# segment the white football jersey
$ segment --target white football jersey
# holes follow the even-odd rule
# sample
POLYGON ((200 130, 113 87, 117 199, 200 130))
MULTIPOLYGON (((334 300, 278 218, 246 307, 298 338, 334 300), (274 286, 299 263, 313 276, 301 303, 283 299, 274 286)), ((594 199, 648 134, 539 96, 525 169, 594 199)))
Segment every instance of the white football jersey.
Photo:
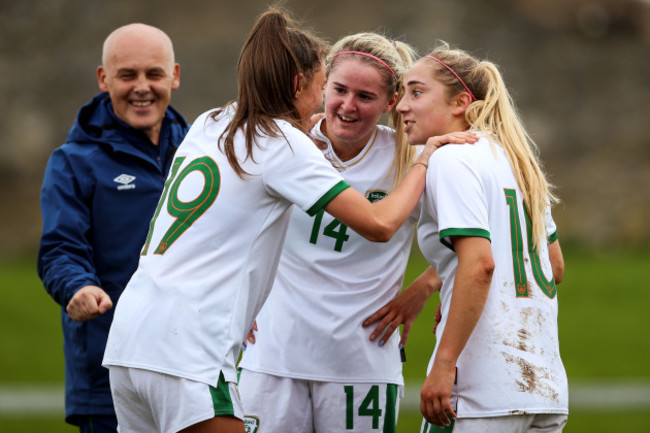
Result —
POLYGON ((218 146, 219 137, 230 120, 228 112, 215 120, 206 112, 197 119, 176 153, 159 207, 154 215, 138 268, 117 305, 103 364, 147 369, 215 385, 222 370, 227 381, 236 381, 235 366, 244 338, 270 290, 284 242, 293 204, 297 205, 296 213, 317 214, 329 201, 348 186, 304 133, 284 121, 275 121, 281 132, 278 139, 261 134, 253 148, 253 157, 247 160, 243 134, 240 129, 235 138, 236 152, 244 170, 250 174, 243 179, 237 176, 218 146))
MULTIPOLYGON (((248 345, 239 366, 245 369, 281 376, 309 380, 356 383, 388 383, 403 384, 402 367, 398 348, 399 336, 396 332, 382 348, 368 338, 374 327, 364 328, 360 325, 368 317, 391 300, 400 292, 419 213, 419 206, 388 243, 369 242, 324 211, 311 216, 301 212, 293 213, 273 290, 257 318, 256 343, 248 345)), ((323 152, 333 165, 339 169, 347 182, 371 201, 381 200, 392 188, 394 177, 392 165, 395 150, 395 132, 388 127, 378 126, 363 150, 355 158, 344 162, 338 159, 328 139, 320 133, 320 122, 312 131, 312 137, 329 145, 323 152)))
MULTIPOLYGON (((530 233, 527 214, 524 209, 523 198, 503 149, 497 145, 493 147, 483 135, 477 143, 465 145, 447 145, 436 151, 430 160, 422 213, 418 228, 418 240, 424 256, 437 270, 443 282, 441 293, 442 317, 435 336, 439 342, 446 326, 458 261, 449 239, 452 235, 485 237, 490 240, 495 267, 484 310, 457 363, 457 380, 452 395, 458 417, 487 417, 508 415, 514 413, 568 413, 568 396, 567 379, 559 351, 557 318, 558 310, 557 295, 546 243, 540 246, 539 254, 530 253, 530 233)), ((547 212, 547 233, 555 240, 555 225, 547 212)), ((435 350, 428 367, 430 372, 435 355, 435 350)))

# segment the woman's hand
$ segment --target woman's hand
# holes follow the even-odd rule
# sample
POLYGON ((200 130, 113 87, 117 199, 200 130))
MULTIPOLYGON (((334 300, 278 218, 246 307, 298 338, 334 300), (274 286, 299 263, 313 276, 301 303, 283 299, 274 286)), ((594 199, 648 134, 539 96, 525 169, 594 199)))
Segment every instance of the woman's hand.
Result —
POLYGON ((455 379, 456 370, 454 365, 450 363, 440 362, 437 358, 434 366, 424 382, 421 392, 420 410, 427 422, 442 427, 446 426, 450 424, 450 419, 457 417, 451 405, 451 395, 455 379))
POLYGON ((372 342, 381 336, 378 346, 383 346, 389 339, 399 325, 404 325, 400 343, 401 348, 405 345, 412 325, 429 298, 434 292, 439 291, 442 283, 436 272, 433 268, 428 268, 401 293, 390 302, 373 314, 363 322, 362 326, 367 327, 377 323, 377 325, 369 338, 372 342))
POLYGON ((428 163, 429 158, 433 152, 443 145, 452 143, 455 144, 475 143, 479 139, 478 135, 472 132, 462 131, 458 131, 438 136, 430 137, 426 143, 424 149, 417 162, 424 162, 428 163))
POLYGON ((246 349, 248 343, 253 344, 256 342, 255 335, 254 331, 258 331, 258 329, 256 321, 254 321, 251 329, 248 334, 246 339, 243 343, 242 345, 242 349, 246 349))

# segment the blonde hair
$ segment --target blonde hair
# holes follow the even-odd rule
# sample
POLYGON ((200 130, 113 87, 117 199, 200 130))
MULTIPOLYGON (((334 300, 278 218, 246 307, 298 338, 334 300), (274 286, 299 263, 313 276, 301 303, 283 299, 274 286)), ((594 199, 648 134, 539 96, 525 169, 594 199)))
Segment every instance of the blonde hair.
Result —
MULTIPOLYGON (((494 146, 496 140, 504 150, 512 168, 519 187, 524 195, 523 199, 527 213, 531 221, 533 248, 538 251, 539 244, 546 241, 546 231, 545 218, 547 206, 555 204, 560 201, 552 190, 552 185, 547 181, 539 158, 537 146, 526 131, 497 66, 490 61, 479 61, 464 51, 457 49, 451 49, 447 43, 442 43, 432 51, 431 55, 445 63, 462 79, 477 99, 471 103, 465 113, 465 119, 471 129, 482 131, 494 146)), ((447 96, 452 97, 466 91, 459 79, 441 65, 431 61, 432 66, 436 69, 433 76, 447 87, 447 96)))
MULTIPOLYGON (((327 64, 326 73, 327 78, 336 67, 339 58, 350 54, 335 55, 343 51, 355 51, 365 53, 380 59, 390 68, 370 57, 356 56, 359 61, 369 64, 376 68, 383 78, 384 84, 388 97, 392 98, 394 92, 398 92, 398 103, 403 95, 403 77, 412 65, 416 56, 414 49, 404 42, 390 40, 377 33, 364 32, 347 36, 341 39, 332 46, 326 60, 327 64)), ((416 149, 408 144, 401 113, 396 110, 397 102, 389 114, 389 125, 395 129, 395 154, 393 160, 393 171, 395 175, 393 183, 393 189, 405 175, 415 157, 416 149)))

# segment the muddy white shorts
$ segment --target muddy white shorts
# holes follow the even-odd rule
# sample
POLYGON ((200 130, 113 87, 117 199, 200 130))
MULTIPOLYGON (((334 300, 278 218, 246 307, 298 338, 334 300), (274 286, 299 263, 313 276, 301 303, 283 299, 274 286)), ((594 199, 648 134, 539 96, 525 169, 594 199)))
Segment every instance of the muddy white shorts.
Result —
POLYGON ((243 411, 236 384, 225 382, 223 374, 220 374, 219 380, 215 387, 200 382, 148 370, 115 366, 109 366, 111 389, 118 420, 118 431, 125 433, 173 433, 205 420, 218 416, 233 416, 243 420, 243 411))
POLYGON ((444 428, 430 424, 423 420, 421 429, 421 433, 479 433, 488 432, 511 433, 561 433, 567 422, 568 416, 563 414, 529 414, 527 415, 517 415, 496 417, 476 418, 461 418, 452 421, 451 425, 444 428))

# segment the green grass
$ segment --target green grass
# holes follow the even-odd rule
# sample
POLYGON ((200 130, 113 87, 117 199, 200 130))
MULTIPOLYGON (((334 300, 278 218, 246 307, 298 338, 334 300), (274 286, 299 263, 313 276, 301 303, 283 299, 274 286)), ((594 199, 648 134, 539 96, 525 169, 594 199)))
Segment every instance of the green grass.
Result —
POLYGON ((32 416, 24 416, 16 417, 10 416, 0 417, 0 431, 10 433, 16 432, 17 433, 78 433, 79 429, 63 421, 63 415, 59 416, 32 416))
POLYGON ((561 353, 570 379, 609 378, 650 378, 650 315, 648 311, 650 304, 650 292, 646 278, 650 262, 650 253, 619 252, 608 254, 572 254, 565 257, 566 269, 564 282, 559 285, 559 317, 561 353))
MULTIPOLYGON (((606 381, 641 379, 650 382, 650 338, 647 334, 650 327, 650 291, 644 277, 650 258, 650 252, 614 252, 598 254, 569 249, 565 254, 566 270, 564 282, 558 288, 560 307, 559 321, 561 353, 571 382, 606 381)), ((44 290, 36 274, 33 258, 0 262, 0 287, 4 296, 0 308, 0 386, 36 385, 43 384, 54 385, 63 383, 62 336, 60 326, 60 309, 44 290)), ((650 431, 650 410, 620 412, 599 410, 572 410, 565 433, 619 432, 633 433, 650 431)), ((433 296, 415 323, 406 346, 405 380, 409 383, 421 383, 435 342, 431 332, 437 296, 433 296)), ((69 433, 76 430, 63 422, 63 415, 31 416, 0 414, 0 432, 36 432, 69 433)), ((418 432, 421 420, 419 413, 402 409, 398 426, 398 432, 418 432)), ((420 255, 414 253, 405 279, 408 284, 427 266, 420 255)))
POLYGON ((31 260, 28 258, 0 263, 0 284, 3 300, 0 304, 0 339, 2 346, 0 353, 0 385, 34 383, 63 383, 63 347, 60 320, 60 308, 45 291, 36 272, 35 258, 31 260))

